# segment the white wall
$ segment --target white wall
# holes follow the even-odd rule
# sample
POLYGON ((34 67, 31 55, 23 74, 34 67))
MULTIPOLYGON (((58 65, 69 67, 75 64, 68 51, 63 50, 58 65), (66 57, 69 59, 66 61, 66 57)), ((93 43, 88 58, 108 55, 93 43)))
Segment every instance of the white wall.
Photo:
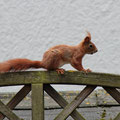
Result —
MULTIPOLYGON (((103 72, 120 74, 120 44, 120 1, 118 0, 60 0, 0 0, 0 56, 0 61, 7 60, 13 58, 27 58, 35 60, 41 60, 43 54, 45 50, 52 46, 60 44, 76 45, 84 38, 87 30, 91 32, 92 36, 92 40, 98 48, 99 52, 92 56, 88 55, 84 57, 84 64, 85 68, 90 68, 96 72, 103 72)), ((63 67, 66 69, 73 69, 69 64, 63 67)))

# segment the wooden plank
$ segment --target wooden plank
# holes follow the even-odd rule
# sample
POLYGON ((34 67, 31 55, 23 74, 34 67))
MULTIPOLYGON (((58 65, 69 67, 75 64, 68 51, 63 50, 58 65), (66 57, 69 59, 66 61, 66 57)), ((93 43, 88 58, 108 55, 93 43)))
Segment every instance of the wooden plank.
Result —
POLYGON ((67 118, 73 111, 76 107, 82 103, 82 100, 83 102, 85 98, 89 96, 88 95, 97 87, 95 86, 88 86, 86 87, 82 90, 80 94, 78 94, 78 95, 71 103, 67 105, 64 109, 55 119, 56 120, 63 120, 67 119, 67 118))
MULTIPOLYGON (((9 120, 22 120, 10 110, 10 108, 5 105, 0 101, 0 112, 6 116, 9 120)), ((0 118, 0 120, 1 120, 1 119, 0 118)))
POLYGON ((49 84, 74 84, 89 85, 106 86, 112 87, 116 87, 120 88, 120 75, 109 74, 101 73, 90 73, 86 74, 82 72, 77 71, 75 72, 70 72, 66 71, 64 75, 58 75, 57 72, 52 72, 54 71, 49 72, 45 71, 36 71, 32 72, 32 71, 30 72, 22 72, 10 73, 0 74, 0 86, 7 85, 15 85, 32 84, 40 83, 49 84))
POLYGON ((32 120, 44 120, 44 95, 43 84, 32 84, 32 120))
POLYGON ((116 100, 120 105, 120 93, 116 88, 106 87, 102 87, 116 100))
MULTIPOLYGON (((14 109, 23 99, 31 90, 31 85, 25 85, 13 98, 9 101, 7 105, 10 109, 14 109)), ((3 120, 5 116, 4 115, 0 113, 0 120, 3 120)))
MULTIPOLYGON (((58 104, 62 107, 65 108, 66 107, 68 103, 56 90, 50 85, 46 85, 45 84, 44 89, 58 104)), ((85 120, 85 118, 80 114, 78 114, 80 113, 76 111, 78 110, 73 110, 72 114, 71 112, 71 117, 75 120, 85 120)))
POLYGON ((120 112, 115 118, 114 120, 120 120, 120 112))

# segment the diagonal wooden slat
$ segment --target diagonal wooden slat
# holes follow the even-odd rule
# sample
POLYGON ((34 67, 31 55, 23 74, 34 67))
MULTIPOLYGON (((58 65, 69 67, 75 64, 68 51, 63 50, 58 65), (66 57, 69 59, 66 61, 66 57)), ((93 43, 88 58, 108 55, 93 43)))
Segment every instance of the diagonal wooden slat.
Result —
POLYGON ((32 84, 32 120, 44 120, 44 95, 43 84, 32 84))
MULTIPOLYGON (((106 87, 102 87, 116 100, 120 105, 120 93, 116 88, 106 87)), ((120 120, 120 112, 115 119, 113 120, 120 120)))
MULTIPOLYGON (((6 116, 9 120, 21 120, 16 114, 12 112, 10 108, 5 105, 0 101, 0 112, 6 116)), ((1 120, 1 119, 0 118, 0 120, 1 120)))
POLYGON ((55 119, 56 120, 63 120, 67 119, 67 118, 73 111, 76 107, 82 103, 82 100, 83 102, 85 98, 89 96, 88 95, 97 87, 95 86, 86 86, 81 92, 81 93, 77 95, 77 96, 71 103, 67 105, 64 109, 55 119))
MULTIPOLYGON (((70 104, 57 92, 51 85, 47 84, 48 85, 44 85, 44 89, 56 102, 63 108, 64 108, 68 105, 66 104, 70 104)), ((85 118, 80 114, 78 114, 80 113, 76 111, 78 110, 73 110, 72 114, 71 112, 71 117, 75 120, 85 120, 85 118)))
MULTIPOLYGON (((31 85, 25 85, 13 98, 9 101, 7 105, 10 109, 14 109, 22 100, 31 90, 31 85)), ((0 120, 3 120, 5 116, 4 115, 0 113, 0 120)))
POLYGON ((120 120, 120 112, 115 118, 114 120, 120 120))
POLYGON ((116 100, 120 105, 120 93, 116 88, 106 87, 102 87, 116 100))

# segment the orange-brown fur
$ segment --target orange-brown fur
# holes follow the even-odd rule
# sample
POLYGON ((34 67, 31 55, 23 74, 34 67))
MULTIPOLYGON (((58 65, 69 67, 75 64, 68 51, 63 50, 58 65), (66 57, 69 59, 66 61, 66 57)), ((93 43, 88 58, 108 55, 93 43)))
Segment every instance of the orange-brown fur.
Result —
POLYGON ((83 58, 85 54, 92 54, 98 51, 95 45, 91 41, 91 36, 89 32, 88 31, 88 35, 84 38, 84 40, 80 42, 81 43, 75 46, 61 45, 59 45, 55 46, 49 49, 44 53, 43 58, 41 61, 34 61, 27 59, 14 59, 6 61, 2 63, 0 63, 0 72, 16 71, 25 70, 31 68, 44 68, 48 70, 55 70, 59 73, 63 74, 64 73, 63 69, 61 69, 59 68, 65 64, 70 64, 76 69, 80 71, 89 72, 92 70, 88 69, 84 69, 82 65, 82 58, 83 58))

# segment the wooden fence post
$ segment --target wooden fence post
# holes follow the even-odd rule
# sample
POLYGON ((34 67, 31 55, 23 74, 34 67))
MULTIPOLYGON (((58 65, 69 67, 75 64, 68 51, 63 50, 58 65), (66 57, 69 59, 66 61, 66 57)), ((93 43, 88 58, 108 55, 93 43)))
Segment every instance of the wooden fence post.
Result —
POLYGON ((44 95, 43 84, 32 84, 32 120, 44 120, 44 95))

